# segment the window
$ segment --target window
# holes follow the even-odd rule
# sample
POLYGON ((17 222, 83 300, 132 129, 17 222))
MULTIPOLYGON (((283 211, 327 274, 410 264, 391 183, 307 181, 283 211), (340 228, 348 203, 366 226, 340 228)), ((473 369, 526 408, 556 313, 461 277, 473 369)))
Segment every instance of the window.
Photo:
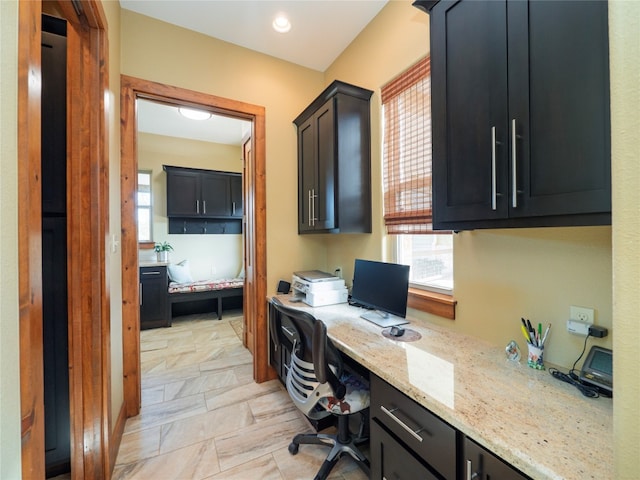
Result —
POLYGON ((411 265, 410 282, 413 287, 451 294, 453 287, 453 265, 452 236, 450 232, 436 232, 432 231, 431 172, 431 126, 430 57, 425 57, 383 87, 381 91, 383 114, 383 169, 384 217, 387 233, 396 237, 396 262, 411 265))
POLYGON ((137 205, 138 242, 152 242, 152 222, 153 216, 151 186, 151 171, 142 171, 138 171, 137 205))

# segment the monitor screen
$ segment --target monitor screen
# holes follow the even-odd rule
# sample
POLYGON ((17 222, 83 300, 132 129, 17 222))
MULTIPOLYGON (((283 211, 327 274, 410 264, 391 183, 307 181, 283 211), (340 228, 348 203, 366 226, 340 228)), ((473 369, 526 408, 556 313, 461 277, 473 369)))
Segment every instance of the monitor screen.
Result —
POLYGON ((398 264, 356 259, 355 263, 351 302, 369 308, 386 312, 404 318, 406 314, 409 279, 409 266, 398 264))

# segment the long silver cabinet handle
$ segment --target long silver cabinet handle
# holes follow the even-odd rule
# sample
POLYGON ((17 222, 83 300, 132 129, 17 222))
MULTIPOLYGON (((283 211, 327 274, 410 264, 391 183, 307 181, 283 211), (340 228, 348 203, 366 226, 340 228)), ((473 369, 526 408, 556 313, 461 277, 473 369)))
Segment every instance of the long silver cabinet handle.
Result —
POLYGON ((417 432, 424 430, 422 429, 415 431, 408 426, 393 413, 398 410, 397 408, 390 410, 385 407, 386 406, 381 405, 380 407, 382 411, 397 423, 401 427, 408 433, 418 441, 422 443, 423 439, 417 432))
POLYGON ((232 215, 235 215, 236 209, 236 202, 234 202, 236 201, 232 202, 232 215))
POLYGON ((478 473, 472 471, 472 462, 471 460, 467 460, 466 465, 466 480, 473 480, 477 478, 478 478, 478 473))
POLYGON ((142 283, 139 283, 139 305, 142 306, 143 304, 143 288, 142 283))
POLYGON ((203 214, 206 214, 206 202, 207 201, 203 200, 203 214))
POLYGON ((497 201, 496 168, 496 128, 494 125, 491 129, 491 170, 492 168, 491 177, 491 202, 492 210, 496 211, 497 205, 497 201))
POLYGON ((512 119, 511 131, 512 155, 512 207, 517 209, 517 164, 516 141, 516 120, 512 119))
POLYGON ((310 188, 308 191, 308 224, 309 228, 311 226, 312 218, 311 207, 312 209, 312 192, 310 188))
POLYGON ((315 203, 317 196, 315 193, 315 189, 312 189, 312 225, 315 226, 316 217, 315 216, 315 203))
POLYGON ((196 213, 199 214, 200 212, 200 201, 198 200, 196 200, 196 213))
POLYGON ((160 273, 160 271, 152 271, 148 272, 142 272, 142 275, 159 275, 160 273))

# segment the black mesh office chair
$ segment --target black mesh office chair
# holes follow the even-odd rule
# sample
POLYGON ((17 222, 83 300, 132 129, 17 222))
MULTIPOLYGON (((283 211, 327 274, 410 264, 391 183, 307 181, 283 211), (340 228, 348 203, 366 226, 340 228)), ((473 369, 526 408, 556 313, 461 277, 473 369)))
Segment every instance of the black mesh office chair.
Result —
POLYGON ((356 445, 368 440, 364 433, 366 422, 366 410, 369 405, 369 388, 365 380, 358 376, 344 371, 340 354, 327 336, 325 324, 308 313, 285 306, 275 297, 272 302, 279 315, 270 315, 270 334, 277 348, 282 348, 282 317, 286 317, 294 327, 296 339, 291 353, 291 360, 286 379, 286 388, 295 405, 309 418, 318 419, 331 415, 336 415, 338 420, 338 435, 320 434, 299 434, 294 437, 288 451, 295 456, 300 444, 318 444, 332 447, 314 480, 325 480, 333 467, 344 453, 349 454, 366 474, 370 473, 369 462, 356 445), (358 412, 362 418, 360 430, 356 437, 351 434, 349 428, 349 416, 358 412))

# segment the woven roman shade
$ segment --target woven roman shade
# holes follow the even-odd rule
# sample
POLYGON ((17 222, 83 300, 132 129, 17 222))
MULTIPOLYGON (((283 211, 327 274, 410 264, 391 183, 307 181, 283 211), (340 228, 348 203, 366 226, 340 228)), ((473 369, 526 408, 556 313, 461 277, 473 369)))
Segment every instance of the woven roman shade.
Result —
POLYGON ((383 164, 384 220, 388 234, 406 234, 439 233, 432 231, 431 128, 430 58, 428 55, 381 88, 384 121, 383 164))

